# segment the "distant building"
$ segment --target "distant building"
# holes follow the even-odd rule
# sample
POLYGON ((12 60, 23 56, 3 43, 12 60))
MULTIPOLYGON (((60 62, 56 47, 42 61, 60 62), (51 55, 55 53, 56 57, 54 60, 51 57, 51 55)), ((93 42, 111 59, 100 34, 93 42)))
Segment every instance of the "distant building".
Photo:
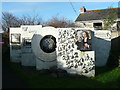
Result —
POLYGON ((110 8, 106 9, 92 10, 86 10, 86 8, 85 7, 81 7, 80 9, 80 13, 76 20, 75 21, 75 26, 83 28, 87 27, 85 28, 93 28, 97 30, 103 29, 104 25, 104 21, 109 14, 110 16, 110 12, 117 17, 114 24, 110 27, 112 27, 117 28, 115 29, 120 30, 120 8, 110 8))

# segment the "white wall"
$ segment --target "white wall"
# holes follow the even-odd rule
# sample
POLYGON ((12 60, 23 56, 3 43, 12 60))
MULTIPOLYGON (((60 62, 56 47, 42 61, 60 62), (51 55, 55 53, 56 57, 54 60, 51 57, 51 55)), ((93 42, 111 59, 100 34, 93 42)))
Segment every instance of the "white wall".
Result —
POLYGON ((10 44, 10 58, 12 59, 9 59, 13 62, 20 62, 21 60, 21 45, 22 41, 21 43, 22 39, 21 37, 20 39, 20 44, 15 44, 11 43, 12 39, 11 41, 11 34, 21 34, 22 36, 22 32, 21 28, 10 28, 9 38, 10 44), (12 48, 16 47, 15 48, 15 49, 12 48))
MULTIPOLYGON (((57 56, 57 64, 58 68, 64 69, 65 70, 69 73, 71 74, 75 74, 84 75, 88 77, 94 77, 95 75, 95 66, 94 51, 83 51, 77 50, 77 45, 74 43, 76 42, 75 39, 75 33, 77 29, 71 28, 59 28, 58 30, 59 34, 57 40, 57 50, 56 48, 57 56)), ((81 30, 82 32, 80 33, 84 32, 82 30, 82 29, 79 28, 78 30, 81 30)))
POLYGON ((35 66, 36 63, 32 52, 31 47, 32 46, 27 47, 29 46, 23 46, 23 39, 32 39, 33 35, 38 31, 41 30, 42 26, 43 25, 22 25, 21 27, 17 28, 10 28, 10 34, 9 32, 10 36, 9 39, 10 37, 10 53, 11 61, 14 62, 21 62, 22 65, 27 66, 35 66), (20 44, 15 44, 11 43, 11 34, 21 34, 20 40, 20 44), (13 49, 13 47, 15 48, 15 47, 20 49, 13 49), (31 49, 31 52, 28 51, 30 51, 31 49))
MULTIPOLYGON (((58 37, 58 31, 56 31, 60 28, 56 29, 52 27, 45 27, 43 28, 40 26, 21 26, 21 28, 10 28, 10 40, 11 42, 11 33, 20 33, 22 37, 21 39, 21 43, 22 43, 22 38, 32 38, 32 37, 36 32, 36 35, 33 40, 35 40, 31 43, 33 44, 32 47, 33 45, 32 52, 33 52, 35 56, 34 58, 37 57, 39 57, 35 60, 39 63, 38 58, 42 60, 52 60, 57 58, 55 53, 57 52, 55 52, 50 54, 43 53, 43 52, 40 47, 39 44, 40 44, 40 40, 46 35, 52 35, 56 37, 57 39, 58 37), (24 29, 27 27, 27 31, 24 29), (46 57, 47 56, 49 57, 46 57)), ((88 29, 92 31, 92 47, 95 52, 95 62, 96 66, 105 66, 107 62, 109 55, 111 47, 111 39, 115 38, 119 36, 120 36, 118 33, 116 35, 115 31, 103 30, 98 30, 96 31, 91 28, 88 29)), ((20 62, 22 56, 22 65, 25 65, 26 63, 26 67, 28 64, 28 66, 31 65, 31 61, 34 59, 31 58, 31 60, 27 59, 23 59, 28 57, 25 57, 25 54, 27 53, 22 53, 22 50, 21 49, 13 50, 12 47, 13 45, 17 47, 22 47, 21 44, 13 44, 10 42, 10 51, 11 61, 16 62, 20 62), (30 61, 29 63, 27 62, 30 61)), ((85 28, 75 28, 75 30, 79 29, 80 30, 85 30, 85 28)), ((39 65, 38 63, 36 67, 39 68, 40 64, 39 65)), ((34 64, 32 63, 34 66, 36 62, 34 61, 33 61, 34 63, 34 64)), ((24 50, 26 48, 22 48, 24 52, 24 50)), ((64 29, 66 28, 62 28, 60 29, 64 29)), ((27 48, 26 50, 28 51, 27 48)), ((27 55, 29 56, 28 53, 27 55)), ((55 63, 54 64, 55 66, 55 63)))

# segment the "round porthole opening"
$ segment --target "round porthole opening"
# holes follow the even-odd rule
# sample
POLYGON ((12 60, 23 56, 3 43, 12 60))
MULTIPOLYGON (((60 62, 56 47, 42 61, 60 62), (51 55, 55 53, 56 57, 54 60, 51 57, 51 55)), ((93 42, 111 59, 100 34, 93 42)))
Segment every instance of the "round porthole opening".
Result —
POLYGON ((43 37, 40 42, 40 47, 43 51, 47 53, 51 53, 55 51, 56 47, 56 38, 54 36, 50 35, 47 35, 43 37))

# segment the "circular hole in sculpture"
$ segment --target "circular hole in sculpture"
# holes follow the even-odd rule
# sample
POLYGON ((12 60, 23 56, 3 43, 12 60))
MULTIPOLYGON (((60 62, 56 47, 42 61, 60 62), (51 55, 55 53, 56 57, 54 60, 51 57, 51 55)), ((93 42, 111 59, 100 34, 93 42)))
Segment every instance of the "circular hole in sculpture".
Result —
POLYGON ((54 36, 50 35, 47 35, 43 37, 40 42, 40 46, 43 51, 47 53, 51 53, 55 51, 56 45, 56 38, 54 36))

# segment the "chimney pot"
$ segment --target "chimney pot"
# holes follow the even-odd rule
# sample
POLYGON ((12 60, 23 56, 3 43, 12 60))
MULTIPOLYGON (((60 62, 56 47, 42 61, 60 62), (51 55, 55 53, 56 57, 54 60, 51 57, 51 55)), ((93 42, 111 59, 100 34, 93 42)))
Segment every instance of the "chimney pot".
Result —
POLYGON ((80 8, 80 13, 82 13, 86 12, 86 8, 84 6, 80 8))

